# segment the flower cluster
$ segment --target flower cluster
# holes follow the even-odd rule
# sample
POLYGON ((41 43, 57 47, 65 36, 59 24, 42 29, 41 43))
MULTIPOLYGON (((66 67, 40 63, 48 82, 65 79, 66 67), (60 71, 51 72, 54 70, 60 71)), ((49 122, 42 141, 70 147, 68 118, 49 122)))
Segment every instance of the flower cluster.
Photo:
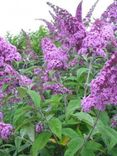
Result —
POLYGON ((76 11, 75 17, 77 18, 79 22, 82 22, 82 0, 78 5, 76 11))
POLYGON ((111 25, 107 23, 104 22, 104 21, 97 19, 92 26, 90 31, 88 32, 86 37, 84 38, 82 44, 82 48, 77 52, 80 54, 89 54, 98 55, 103 57, 107 56, 106 55, 105 51, 104 51, 108 44, 113 43, 113 45, 116 45, 116 43, 113 29, 111 25))
POLYGON ((0 68, 3 64, 4 63, 10 63, 14 61, 20 61, 21 60, 21 56, 20 55, 17 51, 16 47, 7 42, 2 38, 0 36, 0 68))
POLYGON ((2 104, 2 100, 5 96, 12 95, 13 93, 14 97, 15 95, 17 100, 17 95, 15 94, 17 94, 16 87, 19 86, 26 86, 31 84, 33 82, 26 77, 17 72, 12 66, 12 62, 15 61, 21 61, 21 56, 17 51, 16 47, 7 42, 2 38, 0 38, 0 98, 1 96, 0 100, 0 104, 2 104))
POLYGON ((8 140, 11 135, 13 130, 13 126, 11 124, 7 124, 3 122, 3 118, 4 116, 2 112, 0 112, 0 138, 4 140, 8 140))
POLYGON ((102 20, 110 23, 117 24, 117 1, 114 1, 106 10, 101 16, 101 18, 102 20))
POLYGON ((117 105, 117 52, 115 52, 110 59, 110 60, 107 61, 103 68, 98 75, 93 81, 92 79, 91 86, 91 94, 83 99, 82 104, 83 110, 88 112, 89 111, 90 111, 92 107, 93 107, 99 110, 103 111, 108 104, 117 105))
POLYGON ((11 124, 7 124, 3 122, 0 122, 0 138, 4 140, 8 140, 11 135, 13 130, 13 126, 11 124))
POLYGON ((63 9, 48 2, 47 4, 54 10, 55 15, 51 14, 54 20, 53 24, 53 28, 51 23, 51 27, 50 26, 50 22, 49 24, 46 20, 46 24, 48 25, 48 28, 50 28, 50 32, 52 32, 51 30, 53 30, 56 39, 60 41, 61 41, 63 48, 67 49, 68 51, 71 48, 76 47, 76 45, 80 43, 83 38, 85 37, 86 33, 84 25, 81 21, 82 21, 82 1, 78 6, 76 12, 76 17, 73 17, 68 11, 63 9))
POLYGON ((72 91, 68 89, 63 85, 59 83, 50 84, 46 83, 43 85, 43 89, 46 90, 51 90, 53 94, 72 94, 72 91))
POLYGON ((44 129, 44 125, 41 123, 37 123, 35 129, 36 133, 41 133, 44 129))
POLYGON ((42 48, 44 55, 44 59, 47 65, 47 69, 51 70, 56 69, 54 70, 59 69, 66 69, 67 65, 67 62, 68 58, 66 52, 61 49, 56 47, 51 41, 49 38, 44 38, 42 41, 42 48))

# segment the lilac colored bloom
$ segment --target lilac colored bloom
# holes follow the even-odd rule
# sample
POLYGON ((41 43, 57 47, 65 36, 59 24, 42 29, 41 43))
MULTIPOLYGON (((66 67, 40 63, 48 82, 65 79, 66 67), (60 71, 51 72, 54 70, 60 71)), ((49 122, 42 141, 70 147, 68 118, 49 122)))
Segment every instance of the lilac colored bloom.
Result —
POLYGON ((72 94, 72 91, 68 89, 63 85, 59 83, 51 84, 46 83, 43 85, 43 89, 46 90, 51 90, 53 94, 72 94))
POLYGON ((77 10, 76 8, 76 13, 75 17, 77 18, 79 22, 82 22, 82 0, 78 5, 77 10))
POLYGON ((49 38, 44 38, 42 41, 42 48, 44 55, 44 59, 47 65, 47 69, 51 70, 56 69, 66 69, 67 65, 67 62, 68 58, 66 52, 61 49, 56 47, 51 41, 49 38))
POLYGON ((54 33, 57 37, 59 41, 61 41, 62 44, 64 48, 65 48, 68 50, 74 47, 81 42, 81 40, 85 37, 86 33, 85 28, 82 22, 81 21, 81 11, 82 1, 79 5, 76 12, 77 16, 78 17, 73 17, 68 11, 63 9, 48 2, 48 5, 53 9, 55 14, 54 19, 53 26, 54 24, 54 33), (66 48, 66 43, 67 43, 67 47, 66 48))
POLYGON ((23 75, 20 75, 19 78, 19 85, 24 86, 30 86, 32 84, 32 80, 27 77, 23 75))
POLYGON ((110 5, 109 6, 106 10, 101 16, 101 18, 102 20, 110 23, 117 24, 117 1, 115 1, 110 5))
POLYGON ((2 38, 0 36, 0 57, 3 57, 4 58, 4 62, 8 63, 11 62, 16 61, 20 61, 21 60, 21 56, 20 55, 17 51, 16 47, 7 42, 2 38))
POLYGON ((41 133, 44 129, 44 125, 41 123, 37 123, 35 129, 36 133, 41 133))
POLYGON ((113 29, 111 25, 102 21, 103 20, 96 20, 92 26, 90 31, 86 34, 88 35, 83 39, 82 44, 82 48, 77 52, 80 54, 87 54, 91 55, 91 54, 96 55, 103 56, 101 57, 106 57, 106 54, 104 50, 111 42, 115 47, 116 45, 116 43, 113 29))
POLYGON ((105 109, 106 105, 112 104, 113 105, 117 105, 117 52, 115 52, 110 59, 110 60, 107 61, 103 68, 98 75, 93 81, 92 79, 91 85, 91 89, 90 87, 91 92, 89 96, 85 97, 84 98, 82 102, 82 106, 84 111, 89 111, 93 108, 92 107, 102 111, 105 109))
POLYGON ((0 122, 0 138, 4 140, 8 140, 11 135, 13 130, 13 126, 11 124, 7 124, 3 122, 0 122))
POLYGON ((3 99, 7 96, 11 97, 12 98, 8 100, 10 101, 8 102, 15 101, 19 100, 17 93, 16 87, 21 85, 25 86, 29 85, 30 82, 31 84, 31 80, 29 83, 29 79, 26 77, 22 75, 18 72, 12 67, 12 63, 15 61, 21 61, 21 55, 17 51, 16 47, 12 45, 6 41, 2 38, 0 36, 0 104, 2 104, 4 103, 3 99))

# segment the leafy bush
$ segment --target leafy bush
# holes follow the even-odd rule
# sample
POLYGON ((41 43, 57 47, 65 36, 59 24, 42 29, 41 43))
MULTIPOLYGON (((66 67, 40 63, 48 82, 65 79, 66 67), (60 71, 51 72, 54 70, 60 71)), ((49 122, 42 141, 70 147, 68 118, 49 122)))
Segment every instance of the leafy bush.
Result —
POLYGON ((115 13, 117 9, 117 4, 115 0, 101 16, 100 19, 97 19, 92 23, 91 17, 94 9, 96 8, 97 1, 92 7, 86 17, 82 20, 82 2, 78 5, 75 18, 68 11, 48 3, 49 6, 53 9, 55 14, 51 13, 54 22, 50 22, 43 20, 47 25, 48 29, 41 27, 35 32, 27 33, 23 30, 19 35, 15 36, 8 34, 7 37, 8 42, 1 38, 0 39, 0 101, 1 106, 0 119, 0 155, 9 156, 92 156, 116 156, 117 150, 117 117, 116 113, 117 95, 117 51, 116 53, 117 45, 116 31, 117 25, 117 14, 115 13))

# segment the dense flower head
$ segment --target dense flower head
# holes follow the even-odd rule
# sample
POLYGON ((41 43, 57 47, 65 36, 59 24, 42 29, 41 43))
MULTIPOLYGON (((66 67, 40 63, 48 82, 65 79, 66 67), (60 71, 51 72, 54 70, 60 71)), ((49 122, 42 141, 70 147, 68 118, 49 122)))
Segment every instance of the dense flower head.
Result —
POLYGON ((27 77, 23 75, 20 75, 19 78, 19 85, 22 86, 30 86, 32 84, 32 80, 27 77))
POLYGON ((44 129, 44 125, 43 124, 39 122, 39 123, 36 124, 35 129, 36 133, 41 133, 44 129))
POLYGON ((117 52, 115 52, 110 59, 111 60, 108 60, 98 75, 93 81, 92 79, 91 86, 91 92, 89 96, 85 97, 84 98, 82 102, 82 106, 84 111, 90 111, 92 107, 97 109, 103 111, 108 104, 117 105, 117 52))
POLYGON ((47 69, 51 70, 54 69, 66 69, 67 65, 67 59, 68 61, 67 53, 61 49, 56 47, 49 38, 44 38, 42 41, 42 48, 44 55, 44 59, 47 65, 47 69))
POLYGON ((63 84, 58 83, 48 84, 50 83, 46 83, 43 85, 43 89, 46 91, 47 90, 51 90, 53 94, 72 94, 72 91, 66 88, 63 84))
POLYGON ((17 93, 17 89, 15 89, 19 86, 26 86, 31 84, 33 82, 25 76, 20 74, 20 73, 13 68, 12 63, 15 61, 21 61, 21 56, 17 50, 15 46, 12 45, 6 41, 1 37, 0 38, 0 104, 4 103, 3 98, 10 95, 13 98, 9 99, 9 102, 14 100, 15 101, 19 100, 17 93))
MULTIPOLYGON (((6 96, 11 95, 12 95, 12 99, 14 99, 14 102, 18 100, 17 87, 21 86, 25 86, 26 87, 32 84, 32 80, 31 80, 27 77, 23 75, 22 75, 15 70, 12 66, 13 65, 11 65, 4 63, 5 64, 1 67, 0 68, 0 89, 1 87, 0 92, 0 102, 3 103, 5 102, 3 100, 6 96)), ((8 99, 10 100, 9 102, 13 100, 8 99)))
POLYGON ((4 140, 8 140, 11 135, 13 130, 13 126, 11 124, 7 124, 3 122, 0 122, 0 138, 4 140))
MULTIPOLYGON (((68 49, 69 50, 71 48, 76 46, 80 41, 81 40, 85 37, 86 33, 84 25, 81 21, 82 19, 82 3, 81 1, 77 8, 76 15, 74 18, 67 10, 66 10, 52 4, 48 2, 49 6, 51 6, 51 8, 53 8, 55 14, 54 17, 53 27, 54 29, 53 34, 55 34, 55 38, 60 41, 61 41, 62 44, 64 48, 68 49), (66 48, 66 44, 67 42, 67 46, 66 48)), ((50 25, 51 24, 46 22, 46 24, 48 25, 48 29, 50 25)), ((50 28, 52 28, 52 24, 51 26, 50 28)), ((51 31, 53 29, 49 30, 51 31)))
POLYGON ((1 37, 0 38, 0 67, 3 62, 9 63, 15 61, 20 61, 21 60, 21 56, 20 55, 17 51, 16 47, 12 45, 6 41, 1 37))
POLYGON ((117 1, 114 1, 106 10, 101 16, 101 19, 107 22, 117 24, 117 1))
POLYGON ((90 31, 88 32, 86 37, 84 38, 82 44, 82 48, 77 52, 80 54, 91 54, 98 55, 103 57, 107 56, 106 55, 105 51, 104 51, 107 46, 111 43, 115 46, 116 44, 114 33, 112 26, 109 24, 104 22, 104 21, 97 19, 93 24, 90 31))

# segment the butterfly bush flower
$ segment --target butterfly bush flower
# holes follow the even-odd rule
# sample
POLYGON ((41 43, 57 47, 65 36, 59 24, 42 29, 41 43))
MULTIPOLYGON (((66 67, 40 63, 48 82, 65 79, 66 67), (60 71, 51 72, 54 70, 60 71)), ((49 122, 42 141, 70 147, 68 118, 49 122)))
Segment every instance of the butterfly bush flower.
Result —
POLYGON ((67 67, 67 62, 68 58, 66 52, 61 49, 56 47, 51 41, 49 38, 44 38, 42 41, 42 48, 44 55, 44 59, 47 65, 47 69, 51 70, 56 69, 66 69, 67 67))
MULTIPOLYGON (((57 38, 60 42, 61 40, 62 46, 63 48, 69 50, 71 48, 76 47, 76 45, 80 43, 83 37, 84 38, 86 34, 86 33, 84 25, 81 21, 82 19, 82 3, 81 1, 77 8, 76 12, 76 16, 74 17, 66 10, 52 4, 48 2, 47 4, 52 8, 55 14, 53 20, 54 20, 53 23, 53 29, 54 27, 53 31, 56 39, 57 38)), ((49 29, 49 26, 47 22, 46 23, 48 26, 49 29)), ((51 30, 50 28, 50 32, 52 32, 51 30)), ((52 29, 52 26, 51 27, 52 29)))
MULTIPOLYGON (((6 41, 2 38, 0 36, 0 104, 3 103, 4 103, 3 98, 9 95, 14 95, 17 100, 17 93, 16 95, 17 91, 16 90, 17 86, 25 86, 29 85, 29 82, 31 85, 31 80, 30 80, 26 77, 22 75, 18 72, 12 67, 12 63, 15 61, 21 61, 21 55, 17 51, 16 47, 12 45, 6 41), (4 90, 4 85, 6 86, 4 90)), ((10 103, 10 98, 9 101, 10 103)))
POLYGON ((37 123, 35 127, 36 134, 37 133, 41 133, 44 129, 44 125, 41 123, 37 123))
POLYGON ((92 107, 97 109, 101 111, 103 111, 105 109, 106 105, 112 104, 113 105, 117 105, 117 52, 115 52, 110 59, 111 60, 108 60, 98 75, 93 81, 92 79, 91 86, 91 92, 89 96, 83 98, 82 104, 83 110, 88 112, 89 111, 93 108, 92 107))
POLYGON ((51 90, 53 94, 72 94, 72 91, 68 89, 63 85, 59 83, 51 84, 46 83, 43 85, 43 89, 46 90, 51 90))
POLYGON ((19 78, 19 85, 22 86, 30 86, 32 84, 32 80, 23 75, 20 75, 19 78))
POLYGON ((13 130, 13 126, 11 124, 7 124, 3 122, 0 122, 0 138, 4 140, 8 140, 11 135, 13 130))
POLYGON ((13 126, 10 124, 8 124, 3 122, 3 118, 4 116, 2 112, 0 112, 0 138, 4 140, 8 140, 11 135, 13 131, 13 126))
POLYGON ((79 22, 82 22, 82 2, 84 1, 81 1, 78 5, 76 11, 75 17, 77 18, 79 22))
POLYGON ((106 57, 105 49, 111 42, 115 47, 116 43, 116 39, 115 38, 113 29, 111 25, 102 21, 102 20, 97 19, 92 26, 90 31, 88 32, 86 37, 83 39, 82 44, 82 48, 77 52, 80 54, 88 54, 92 55, 91 54, 100 56, 105 57, 106 57))
POLYGON ((0 38, 0 58, 3 58, 1 59, 0 60, 2 60, 3 62, 10 63, 14 61, 20 61, 21 60, 21 56, 17 51, 16 47, 7 42, 1 37, 0 38))
POLYGON ((101 18, 102 20, 110 23, 117 24, 117 1, 115 1, 110 5, 109 6, 106 10, 101 16, 101 18))

